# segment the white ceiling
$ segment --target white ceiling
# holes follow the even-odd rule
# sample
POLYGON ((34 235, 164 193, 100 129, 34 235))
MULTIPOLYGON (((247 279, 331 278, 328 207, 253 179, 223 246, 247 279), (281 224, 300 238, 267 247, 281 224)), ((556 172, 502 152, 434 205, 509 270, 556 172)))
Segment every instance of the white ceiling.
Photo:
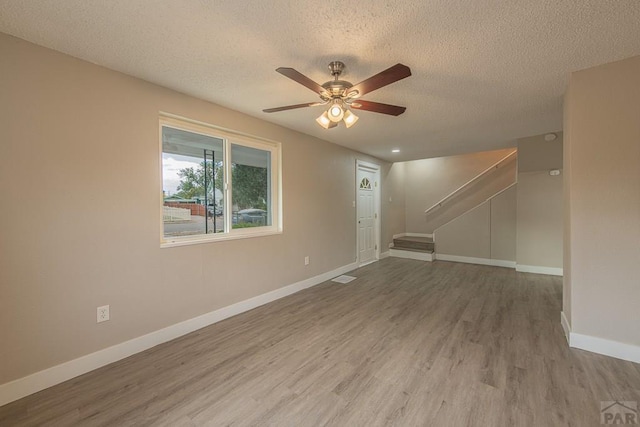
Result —
POLYGON ((327 0, 317 1, 269 0, 164 1, 150 0, 0 0, 0 31, 228 107, 383 159, 398 161, 494 149, 514 145, 514 139, 562 129, 562 99, 569 72, 640 54, 640 0, 389 0, 383 1, 327 0), (266 114, 261 109, 318 100, 313 92, 273 71, 280 66, 292 67, 320 83, 330 79, 326 66, 331 60, 342 60, 348 66, 342 78, 354 84, 399 62, 411 67, 413 76, 362 97, 367 100, 407 106, 406 113, 398 117, 359 111, 360 121, 351 128, 321 129, 314 120, 322 111, 320 107, 266 114), (391 148, 401 148, 400 154, 391 154, 391 148))

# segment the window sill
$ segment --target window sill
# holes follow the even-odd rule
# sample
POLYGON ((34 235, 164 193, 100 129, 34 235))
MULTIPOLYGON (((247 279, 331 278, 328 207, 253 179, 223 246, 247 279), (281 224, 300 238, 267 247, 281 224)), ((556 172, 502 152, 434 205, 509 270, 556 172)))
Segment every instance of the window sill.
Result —
POLYGON ((282 230, 274 229, 268 229, 270 230, 256 231, 248 233, 246 232, 227 233, 214 235, 215 234, 197 236, 193 236, 171 239, 164 239, 161 241, 160 248, 167 248, 193 245, 211 243, 223 241, 262 237, 281 234, 282 234, 282 230))

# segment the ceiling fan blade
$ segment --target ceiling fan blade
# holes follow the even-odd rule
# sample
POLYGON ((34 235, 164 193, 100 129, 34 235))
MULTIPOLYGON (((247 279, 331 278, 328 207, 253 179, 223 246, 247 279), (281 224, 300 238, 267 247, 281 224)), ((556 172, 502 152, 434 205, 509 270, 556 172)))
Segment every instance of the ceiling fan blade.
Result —
POLYGON ((325 88, 320 85, 296 70, 292 68, 285 67, 281 67, 276 69, 277 72, 289 78, 306 87, 321 96, 330 97, 330 95, 325 88))
POLYGON ((356 91, 358 93, 351 97, 356 98, 390 84, 405 78, 411 76, 411 71, 409 67, 399 63, 349 88, 348 92, 350 93, 356 91))
POLYGON ((286 106, 266 109, 262 111, 266 113, 270 113, 300 108, 317 106, 326 104, 326 102, 314 102, 310 103, 298 104, 286 106))
POLYGON ((397 106, 393 105, 375 102, 362 100, 355 100, 349 105, 354 109, 370 111, 389 115, 398 116, 405 112, 406 107, 397 106))

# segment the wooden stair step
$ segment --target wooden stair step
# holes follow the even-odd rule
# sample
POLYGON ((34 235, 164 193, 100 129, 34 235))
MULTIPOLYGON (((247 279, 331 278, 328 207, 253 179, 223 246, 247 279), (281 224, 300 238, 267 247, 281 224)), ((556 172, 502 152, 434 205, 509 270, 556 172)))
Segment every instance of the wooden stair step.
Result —
POLYGON ((391 246, 390 249, 394 249, 398 250, 414 252, 427 253, 432 253, 435 251, 432 249, 424 249, 416 248, 402 247, 398 247, 394 245, 395 246, 391 246))

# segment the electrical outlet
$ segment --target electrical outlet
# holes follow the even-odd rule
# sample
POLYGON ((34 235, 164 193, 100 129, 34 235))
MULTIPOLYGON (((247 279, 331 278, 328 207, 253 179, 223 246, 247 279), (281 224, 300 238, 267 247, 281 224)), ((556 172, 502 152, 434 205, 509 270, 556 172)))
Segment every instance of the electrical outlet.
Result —
POLYGON ((109 304, 104 306, 101 306, 97 308, 97 323, 98 323, 104 322, 110 320, 109 304))
POLYGON ((305 256, 304 261, 305 265, 309 265, 310 260, 309 257, 310 256, 305 256))

